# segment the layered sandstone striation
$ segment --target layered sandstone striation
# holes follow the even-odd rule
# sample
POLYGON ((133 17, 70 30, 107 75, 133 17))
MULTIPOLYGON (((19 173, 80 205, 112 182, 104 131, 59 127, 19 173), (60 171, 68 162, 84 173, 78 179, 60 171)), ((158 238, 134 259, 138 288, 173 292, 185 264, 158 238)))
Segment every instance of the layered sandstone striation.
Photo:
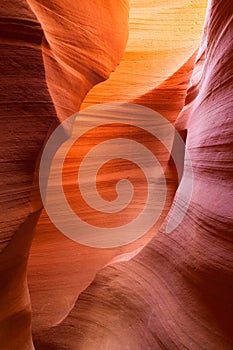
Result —
MULTIPOLYGON (((232 101, 232 5, 230 1, 213 1, 209 3, 204 34, 194 70, 184 109, 177 121, 177 126, 181 131, 187 129, 187 148, 191 156, 193 175, 193 189, 191 203, 181 224, 170 235, 166 231, 166 221, 151 242, 131 261, 109 266, 99 273, 88 289, 81 294, 75 306, 67 318, 57 326, 37 336, 36 341, 38 348, 59 349, 94 349, 97 343, 100 349, 216 349, 231 350, 233 345, 232 332, 233 301, 232 296, 233 279, 232 240, 232 220, 233 216, 231 204, 232 192, 232 125, 231 121, 232 101)), ((172 208, 168 218, 183 210, 190 184, 190 169, 187 162, 184 166, 184 176, 176 194, 172 208)))
MULTIPOLYGON (((141 104, 151 108, 165 116, 169 121, 174 122, 184 103, 187 87, 195 58, 195 52, 199 44, 206 7, 206 1, 195 1, 195 3, 178 1, 172 7, 169 1, 161 3, 157 1, 140 3, 132 0, 130 7, 129 20, 129 37, 121 63, 106 82, 99 84, 89 92, 80 108, 85 108, 97 103, 104 103, 114 101, 123 101, 141 104), (178 13, 183 13, 182 22, 178 13)), ((64 319, 74 305, 78 295, 93 279, 97 271, 112 260, 128 258, 140 250, 157 231, 158 225, 144 237, 125 247, 104 250, 85 247, 73 242, 60 233, 50 221, 44 210, 36 228, 36 234, 32 246, 29 262, 29 283, 33 309, 33 327, 35 333, 56 325, 64 319), (125 255, 130 251, 132 255, 125 255)), ((174 179, 174 174, 171 168, 167 169, 167 178, 169 182, 168 201, 162 217, 163 219, 170 207, 177 183, 174 179)), ((69 175, 69 183, 70 189, 67 194, 68 199, 75 201, 76 177, 75 172, 73 177, 69 175)), ((166 168, 169 157, 168 151, 166 154, 156 154, 166 168)), ((103 136, 98 134, 96 137, 100 142, 103 136)), ((77 144, 77 155, 80 149, 77 144)), ((117 175, 121 179, 121 174, 117 175)))
POLYGON ((43 62, 40 46, 43 33, 39 24, 32 12, 24 1, 3 1, 0 6, 1 12, 1 119, 1 139, 0 143, 1 155, 1 180, 0 259, 0 296, 1 302, 0 325, 0 339, 1 349, 32 349, 31 330, 31 311, 30 300, 26 280, 26 266, 33 229, 39 216, 39 207, 32 208, 31 198, 34 192, 33 181, 37 157, 44 142, 47 133, 53 119, 56 119, 56 114, 46 85, 43 62))
POLYGON ((34 228, 39 217, 42 206, 39 196, 38 181, 38 158, 45 142, 52 130, 65 118, 77 111, 87 92, 93 85, 107 78, 120 61, 128 34, 127 28, 128 8, 127 1, 114 2, 108 1, 103 7, 99 1, 94 1, 91 6, 86 2, 65 2, 61 3, 32 1, 2 1, 0 6, 1 14, 1 129, 1 187, 0 252, 0 292, 1 304, 0 327, 0 349, 32 349, 31 330, 31 307, 26 278, 27 261, 34 228))
MULTIPOLYGON (((38 187, 38 163, 44 143, 56 126, 80 108, 109 101, 125 101, 145 105, 159 112, 176 125, 182 135, 187 134, 187 148, 191 156, 193 176, 192 200, 182 222, 170 235, 166 231, 166 220, 155 237, 148 243, 158 230, 158 225, 145 237, 125 247, 105 250, 83 247, 63 236, 53 225, 44 211, 38 222, 29 262, 29 283, 33 309, 33 330, 36 350, 60 349, 83 350, 99 348, 104 350, 187 349, 230 350, 232 346, 233 303, 232 296, 233 279, 232 242, 232 124, 230 119, 232 108, 232 5, 230 0, 209 0, 204 33, 186 97, 186 92, 195 59, 195 51, 198 46, 206 2, 202 1, 143 1, 131 0, 129 25, 129 40, 127 46, 129 5, 127 1, 84 1, 48 1, 42 0, 4 1, 0 4, 2 33, 1 122, 1 177, 0 292, 1 305, 0 324, 0 348, 6 350, 34 350, 31 333, 31 304, 27 284, 27 263, 34 229, 42 209, 38 187), (107 81, 98 85, 85 97, 88 91, 95 85, 107 79, 107 81), (95 276, 104 265, 112 265, 105 268, 95 276), (120 67, 108 77, 120 62, 120 67), (77 298, 90 283, 89 287, 77 298)), ((182 212, 190 187, 190 169, 187 161, 184 165, 184 174, 168 217, 175 219, 182 212)), ((167 152, 162 158, 169 185, 169 195, 162 221, 170 208, 177 186, 176 176, 167 152)), ((73 197, 72 185, 68 196, 73 197)))

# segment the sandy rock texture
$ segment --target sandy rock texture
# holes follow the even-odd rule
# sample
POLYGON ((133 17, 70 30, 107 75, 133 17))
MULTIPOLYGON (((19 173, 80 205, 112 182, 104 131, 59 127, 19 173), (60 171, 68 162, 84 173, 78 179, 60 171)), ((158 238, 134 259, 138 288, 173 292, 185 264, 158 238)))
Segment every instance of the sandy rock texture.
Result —
POLYGON ((1 137, 0 141, 1 157, 1 173, 0 252, 0 297, 1 301, 0 324, 0 349, 32 349, 31 330, 31 311, 30 300, 26 280, 26 266, 33 229, 39 217, 39 209, 35 201, 32 205, 31 199, 34 195, 33 179, 35 170, 36 160, 40 151, 53 118, 56 119, 56 114, 46 85, 43 62, 40 47, 43 34, 41 28, 32 12, 24 1, 3 1, 0 6, 1 12, 1 119, 1 137))
POLYGON ((95 84, 107 78, 120 61, 128 34, 128 1, 106 2, 103 7, 99 1, 94 1, 91 6, 86 2, 63 2, 65 3, 23 1, 2 1, 0 6, 1 20, 1 141, 1 172, 0 267, 0 293, 1 303, 0 326, 0 349, 33 349, 31 337, 31 308, 26 275, 27 261, 34 228, 39 217, 42 206, 39 195, 38 182, 38 159, 44 143, 51 132, 64 118, 77 111, 87 92, 95 84))
MULTIPOLYGON (((129 22, 129 37, 121 63, 107 81, 98 85, 87 94, 81 108, 89 107, 96 103, 104 103, 112 101, 123 101, 141 104, 151 108, 160 113, 170 121, 174 122, 183 106, 187 87, 194 62, 197 48, 199 44, 206 8, 206 1, 187 2, 176 1, 172 7, 169 1, 161 3, 157 1, 140 3, 134 0, 130 5, 129 22), (181 26, 177 16, 180 12, 184 14, 181 26), (161 19, 164 23, 161 28, 161 19)), ((144 237, 127 246, 115 249, 99 250, 79 245, 69 240, 57 230, 48 218, 44 210, 36 227, 35 238, 33 242, 29 262, 29 283, 33 309, 33 327, 35 334, 56 325, 64 319, 73 307, 79 293, 87 287, 93 279, 97 271, 105 265, 122 257, 129 258, 128 252, 136 253, 157 231, 160 223, 144 237)), ((161 219, 165 218, 166 214, 170 208, 177 185, 176 177, 172 168, 168 167, 166 176, 169 183, 167 203, 161 219)), ((76 174, 69 176, 69 184, 70 188, 66 196, 73 201, 76 186, 76 174)), ((168 152, 157 155, 166 169, 169 158, 168 152)), ((103 135, 97 134, 96 139, 103 140, 103 135)), ((79 149, 77 144, 77 154, 79 149)))
MULTIPOLYGON (((1 136, 0 141, 1 161, 0 266, 0 350, 87 350, 91 349, 112 350, 172 350, 179 349, 230 350, 233 346, 232 332, 233 318, 232 201, 232 57, 232 26, 233 6, 230 0, 209 0, 203 36, 199 47, 207 1, 199 0, 152 1, 126 0, 87 1, 3 0, 0 5, 1 44, 1 136), (170 234, 166 234, 166 224, 169 218, 175 219, 182 213, 190 188, 191 170, 187 161, 184 162, 184 175, 178 188, 177 177, 168 151, 160 155, 168 185, 168 194, 164 212, 160 220, 146 236, 124 247, 103 250, 83 246, 68 239, 55 228, 42 208, 38 186, 38 166, 43 145, 55 127, 77 110, 100 103, 113 101, 133 102, 149 107, 160 113, 176 126, 186 143, 192 161, 193 183, 191 203, 180 225, 170 234)), ((75 179, 68 179, 67 196, 72 200, 74 193, 75 179)), ((96 134, 97 139, 104 139, 104 134, 96 134)))
MULTIPOLYGON (((233 300, 232 296, 233 272, 232 247, 232 208, 230 204, 232 200, 232 124, 231 120, 232 104, 232 7, 231 1, 210 1, 208 9, 204 33, 186 100, 186 104, 177 121, 177 126, 181 131, 187 129, 187 147, 191 156, 194 180, 191 203, 183 221, 174 232, 166 234, 166 220, 158 233, 146 247, 132 260, 108 267, 99 273, 91 285, 80 296, 75 306, 65 320, 48 331, 37 335, 35 339, 39 349, 91 349, 96 348, 113 350, 118 349, 222 349, 231 350, 233 345, 232 332, 233 300)), ((190 182, 190 169, 185 162, 183 179, 178 189, 169 217, 182 210, 190 182)))

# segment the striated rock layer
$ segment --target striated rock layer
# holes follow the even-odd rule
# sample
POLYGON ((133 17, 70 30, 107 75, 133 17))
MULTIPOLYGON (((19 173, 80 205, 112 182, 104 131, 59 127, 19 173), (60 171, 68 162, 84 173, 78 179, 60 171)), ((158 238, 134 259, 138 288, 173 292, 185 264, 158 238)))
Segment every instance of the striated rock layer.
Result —
POLYGON ((0 6, 1 12, 1 96, 1 136, 0 140, 1 160, 1 183, 0 240, 0 298, 1 302, 0 323, 0 349, 32 349, 31 330, 31 311, 30 300, 26 280, 26 266, 33 229, 39 217, 39 208, 32 208, 33 179, 37 157, 43 144, 52 120, 57 118, 46 84, 40 45, 43 34, 40 26, 25 1, 2 1, 0 6))
MULTIPOLYGON (((233 299, 232 218, 232 123, 231 119, 232 107, 233 54, 232 41, 232 4, 230 0, 212 0, 209 4, 204 34, 186 100, 186 105, 177 122, 177 127, 181 130, 187 129, 187 148, 191 156, 194 180, 191 203, 181 224, 170 234, 166 234, 166 221, 151 242, 131 261, 109 266, 99 273, 88 289, 81 294, 75 306, 67 318, 57 326, 36 336, 37 349, 91 349, 95 348, 116 350, 123 349, 193 349, 230 350, 233 346, 232 328, 233 322, 233 299)), ((182 210, 189 190, 190 176, 190 169, 185 162, 183 179, 178 189, 169 217, 182 210)))
MULTIPOLYGON (((113 250, 101 250, 83 247, 70 241, 57 231, 44 212, 38 224, 29 264, 29 282, 33 305, 34 333, 36 349, 117 349, 143 350, 148 349, 219 349, 227 350, 232 348, 233 303, 232 298, 232 210, 230 205, 232 196, 232 124, 229 117, 232 107, 232 3, 228 0, 211 0, 209 5, 203 37, 184 108, 175 124, 183 136, 188 129, 187 144, 192 159, 194 178, 192 201, 183 221, 175 231, 168 235, 165 231, 166 222, 150 243, 133 260, 106 267, 75 303, 78 294, 88 286, 99 269, 111 262, 127 259, 145 245, 157 228, 146 237, 126 247, 113 250)), ((6 350, 33 350, 31 335, 31 308, 26 279, 27 261, 34 228, 42 208, 38 193, 38 158, 44 143, 51 132, 60 122, 79 109, 85 96, 92 86, 108 78, 119 62, 124 50, 128 34, 128 5, 127 1, 83 1, 48 1, 42 0, 4 1, 0 3, 2 36, 1 139, 1 176, 0 295, 1 303, 0 326, 0 348, 6 350)), ((158 1, 133 1, 131 3, 129 40, 121 64, 109 80, 92 90, 84 101, 83 107, 98 103, 117 100, 131 101, 152 107, 173 123, 182 107, 194 59, 193 53, 197 46, 205 7, 205 1, 158 1)), ((177 192, 170 216, 182 211, 190 181, 190 170, 185 163, 184 176, 177 192)), ((177 185, 166 153, 163 160, 167 168, 169 183, 169 200, 166 208, 168 212, 177 185)))
MULTIPOLYGON (((155 233, 170 208, 174 193, 177 187, 176 173, 171 166, 167 167, 170 153, 166 152, 161 155, 156 151, 156 155, 163 165, 166 170, 166 178, 169 184, 166 206, 159 223, 147 235, 128 245, 113 249, 100 249, 82 246, 70 240, 60 233, 56 227, 52 224, 44 211, 37 224, 34 241, 33 240, 29 261, 28 273, 29 285, 33 309, 33 328, 36 333, 42 329, 48 328, 53 326, 60 322, 69 312, 73 307, 79 293, 90 284, 98 270, 113 260, 120 259, 128 259, 145 245, 155 233), (132 252, 129 256, 127 252, 132 252)), ((193 55, 178 71, 163 83, 147 94, 138 98, 133 101, 144 105, 148 105, 161 113, 172 121, 174 121, 183 105, 186 93, 186 90, 194 60, 193 55)), ((66 193, 68 199, 75 202, 76 171, 72 176, 72 169, 69 169, 69 183, 70 189, 66 193)), ((117 181, 123 175, 117 171, 112 177, 116 176, 117 181)), ((142 202, 144 198, 144 188, 136 184, 142 192, 142 202)), ((118 225, 123 222, 118 219, 113 218, 113 222, 118 225)), ((103 140, 103 134, 97 134, 98 141, 103 140)), ((126 173, 128 177, 134 172, 135 177, 135 170, 131 170, 126 173)), ((150 146, 151 139, 143 143, 150 146)), ((78 146, 74 148, 74 153, 78 151, 78 146)), ((155 147, 160 145, 155 143, 155 147)))
MULTIPOLYGON (((142 3, 137 1, 131 2, 129 18, 129 39, 121 63, 107 81, 96 86, 86 97, 81 108, 87 107, 95 103, 102 103, 112 101, 127 101, 145 105, 157 111, 173 123, 183 105, 187 87, 194 61, 194 52, 198 46, 202 29, 205 11, 206 1, 185 2, 177 0, 172 7, 170 1, 163 2, 151 1, 142 3), (178 13, 183 13, 182 25, 178 13)), ((128 252, 140 250, 143 245, 154 235, 158 227, 136 242, 125 247, 105 250, 88 248, 77 244, 64 237, 53 225, 44 211, 38 223, 29 261, 29 284, 33 310, 33 327, 35 332, 57 325, 67 315, 74 305, 78 295, 93 279, 98 270, 119 255, 129 258, 128 252)), ((164 211, 163 218, 169 209, 177 185, 175 181, 169 188, 169 196, 167 206, 164 211)), ((76 176, 70 178, 71 191, 66 195, 73 200, 76 183, 76 176)), ((159 157, 166 166, 169 153, 159 157)), ((173 181, 173 174, 170 168, 166 177, 173 181)), ((77 145, 77 155, 79 150, 77 145)))
POLYGON ((120 61, 127 38, 128 1, 106 2, 104 7, 99 1, 92 1, 91 7, 87 2, 59 2, 19 1, 7 1, 3 0, 0 5, 1 44, 1 192, 0 243, 0 296, 1 302, 0 325, 0 347, 5 350, 19 349, 26 350, 33 349, 31 337, 31 308, 26 276, 27 261, 34 228, 39 217, 42 206, 39 198, 38 181, 38 165, 37 161, 45 141, 53 129, 65 118, 77 111, 87 92, 93 85, 107 78, 120 61), (41 49, 42 42, 43 57, 41 49))

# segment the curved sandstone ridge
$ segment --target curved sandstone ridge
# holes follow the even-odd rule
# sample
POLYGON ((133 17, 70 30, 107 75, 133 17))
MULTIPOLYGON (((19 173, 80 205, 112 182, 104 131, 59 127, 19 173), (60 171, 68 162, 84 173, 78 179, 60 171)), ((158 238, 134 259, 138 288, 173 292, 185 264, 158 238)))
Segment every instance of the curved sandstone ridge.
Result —
MULTIPOLYGON (((112 101, 128 101, 141 104, 149 107, 160 113, 173 123, 184 103, 184 99, 194 60, 194 52, 198 46, 202 29, 205 11, 206 1, 185 2, 176 0, 173 7, 168 1, 162 4, 157 1, 140 3, 134 0, 130 6, 129 23, 129 38, 122 61, 115 71, 106 82, 97 85, 86 97, 81 108, 89 106, 96 102, 101 103, 112 101), (178 12, 185 13, 181 25, 177 17, 178 12), (145 33, 144 19, 147 25, 145 33), (161 23, 162 17, 164 21, 161 29, 161 23)), ((130 245, 116 249, 98 250, 79 245, 69 240, 58 231, 49 220, 44 211, 38 223, 29 261, 29 284, 33 310, 33 327, 35 332, 56 325, 67 315, 74 305, 78 295, 93 279, 98 270, 119 255, 129 259, 127 252, 134 251, 133 255, 150 239, 157 229, 155 229, 145 237, 130 245)), ((169 186, 169 198, 163 218, 169 209, 176 187, 176 182, 169 186)), ((76 183, 76 176, 69 176, 71 189, 67 197, 73 200, 76 183)), ((167 162, 169 153, 160 156, 165 166, 167 162)), ((173 173, 170 168, 167 172, 167 177, 173 182, 173 173)), ((79 150, 77 145, 77 155, 79 150)))
MULTIPOLYGON (((233 345, 231 326, 233 322, 232 278, 233 268, 231 239, 233 214, 231 208, 232 188, 232 125, 230 118, 232 107, 232 5, 230 0, 213 0, 209 2, 204 33, 182 113, 177 117, 183 105, 199 41, 206 1, 147 1, 132 0, 130 5, 128 45, 128 1, 98 0, 91 1, 3 0, 0 6, 2 37, 2 113, 1 164, 0 300, 1 304, 0 325, 0 348, 6 350, 32 350, 31 323, 31 307, 26 278, 27 263, 33 232, 41 211, 37 180, 39 155, 46 140, 55 127, 79 108, 110 101, 129 101, 147 106, 157 111, 176 124, 182 135, 187 134, 187 145, 192 160, 194 180, 191 203, 182 223, 170 234, 165 233, 166 221, 152 241, 148 242, 158 229, 158 225, 146 236, 125 247, 104 250, 85 247, 71 241, 58 232, 43 211, 38 223, 29 261, 29 284, 33 310, 33 330, 36 349, 105 350, 188 349, 229 350, 233 345), (93 86, 108 78, 121 60, 120 65, 107 81, 98 85, 84 98, 93 86), (110 264, 95 276, 100 269, 110 264), (92 281, 90 286, 77 298, 92 281)), ((185 162, 183 177, 168 217, 180 215, 190 188, 190 170, 185 162)), ((168 153, 161 155, 168 182, 168 199, 162 221, 170 208, 177 186, 176 177, 168 153)), ((72 181, 68 197, 73 198, 72 181)))
POLYGON ((79 110, 81 104, 87 92, 94 85, 108 78, 110 73, 115 69, 121 58, 125 47, 128 36, 128 0, 121 0, 115 1, 107 0, 103 2, 100 0, 95 0, 90 3, 87 1, 75 1, 63 0, 58 2, 54 1, 38 0, 28 0, 29 4, 36 15, 42 27, 44 34, 42 48, 45 67, 47 84, 59 118, 61 120, 79 110))
POLYGON ((128 6, 127 1, 106 1, 104 7, 100 1, 92 1, 91 7, 87 2, 73 2, 73 6, 69 1, 63 3, 28 1, 23 0, 9 1, 3 0, 0 5, 1 46, 1 189, 0 248, 0 293, 1 303, 0 326, 0 345, 2 349, 32 349, 31 330, 31 308, 26 279, 27 260, 33 232, 42 207, 40 200, 37 180, 38 172, 37 159, 50 132, 62 120, 77 111, 87 92, 93 85, 107 78, 119 62, 127 39, 128 6), (42 42, 43 55, 41 49, 42 42))
MULTIPOLYGON (((154 234, 158 228, 158 224, 146 235, 135 242, 128 245, 113 249, 99 249, 83 246, 70 240, 60 233, 56 227, 51 223, 44 210, 37 224, 35 235, 30 254, 28 271, 29 285, 33 309, 33 324, 35 332, 55 325, 62 320, 73 307, 79 293, 84 290, 93 279, 97 271, 112 260, 129 258, 128 252, 134 254, 143 247, 154 234)), ((178 71, 163 83, 147 94, 136 99, 132 102, 144 105, 154 109, 172 121, 176 118, 184 102, 186 90, 194 60, 193 55, 178 71)), ((169 183, 167 203, 162 218, 163 220, 171 205, 175 190, 177 186, 176 174, 171 165, 166 170, 166 178, 169 183)), ((67 198, 75 202, 76 173, 72 176, 71 169, 69 172, 69 182, 70 188, 67 194, 67 198)), ((161 154, 156 153, 157 157, 161 160, 165 168, 169 159, 169 152, 161 154)), ((104 135, 98 135, 98 139, 100 142, 104 135)), ((74 151, 78 152, 78 145, 74 147, 74 151)), ((132 175, 132 171, 128 171, 127 176, 132 175)), ((148 139, 148 147, 151 141, 148 139)))
POLYGON ((172 1, 147 0, 143 1, 135 0, 130 0, 129 23, 129 36, 125 51, 120 64, 115 71, 111 75, 109 79, 102 83, 97 85, 89 92, 82 105, 82 108, 98 103, 102 103, 116 101, 131 101, 138 97, 146 94, 157 86, 161 84, 179 69, 199 46, 200 37, 206 10, 207 0, 195 0, 190 1, 176 0, 172 1))
MULTIPOLYGON (((228 350, 232 349, 233 299, 232 295, 233 279, 232 240, 232 222, 233 216, 231 204, 232 190, 232 124, 231 120, 232 104, 232 3, 227 0, 218 1, 212 0, 209 5, 204 35, 186 100, 186 105, 177 122, 177 126, 182 130, 187 129, 187 147, 191 155, 194 178, 192 200, 184 219, 175 231, 168 235, 165 230, 166 222, 159 232, 147 246, 131 261, 109 266, 99 273, 89 288, 81 294, 75 306, 67 318, 57 326, 36 336, 37 349, 91 349, 95 348, 116 350, 121 349, 221 349, 228 350)), ((183 179, 176 194, 172 212, 183 209, 191 171, 185 163, 183 179)))
POLYGON ((5 349, 32 349, 31 330, 31 306, 26 281, 26 265, 33 229, 39 217, 39 208, 30 209, 30 198, 34 190, 32 183, 37 158, 53 119, 57 117, 46 84, 40 45, 43 33, 39 24, 25 1, 2 1, 0 7, 1 16, 0 20, 1 28, 1 137, 0 145, 1 153, 1 201, 0 224, 0 297, 1 302, 0 323, 0 348, 5 349))

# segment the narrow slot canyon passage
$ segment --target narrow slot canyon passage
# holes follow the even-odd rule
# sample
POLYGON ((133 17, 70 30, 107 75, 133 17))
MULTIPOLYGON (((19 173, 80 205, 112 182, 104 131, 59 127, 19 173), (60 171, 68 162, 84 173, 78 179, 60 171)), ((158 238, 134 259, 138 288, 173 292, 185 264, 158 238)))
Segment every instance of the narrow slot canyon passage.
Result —
POLYGON ((233 195, 232 176, 232 103, 233 57, 232 36, 233 5, 230 0, 130 0, 55 0, 2 0, 0 6, 1 46, 1 125, 0 148, 1 152, 0 213, 0 350, 185 350, 231 350, 233 346, 233 269, 232 246, 233 221, 232 202, 233 195))

